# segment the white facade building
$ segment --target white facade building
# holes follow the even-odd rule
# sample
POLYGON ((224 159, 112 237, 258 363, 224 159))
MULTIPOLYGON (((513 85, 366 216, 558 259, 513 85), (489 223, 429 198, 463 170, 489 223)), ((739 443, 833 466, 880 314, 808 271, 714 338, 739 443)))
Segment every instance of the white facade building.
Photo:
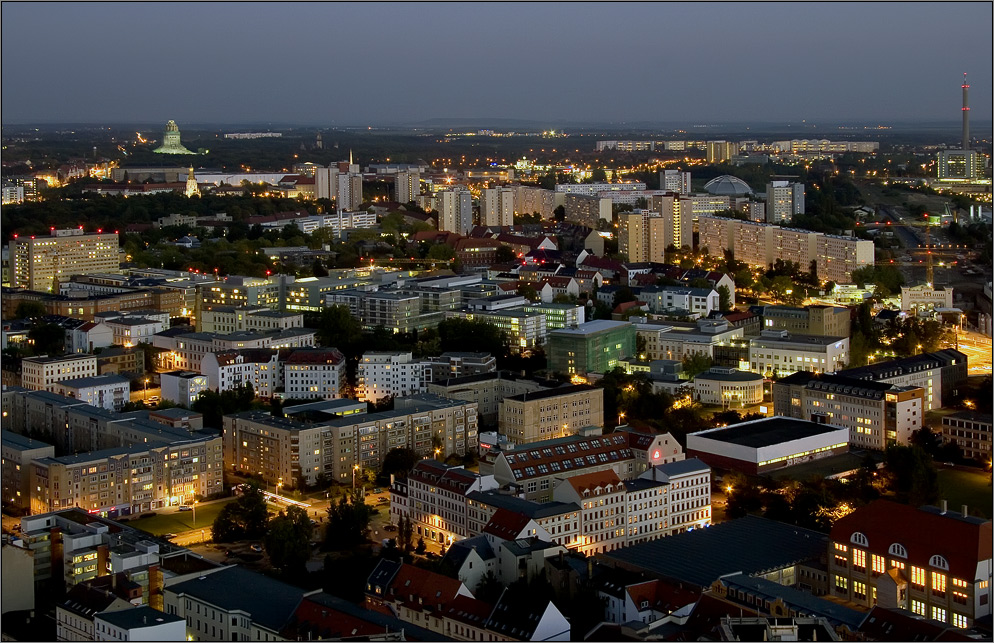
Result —
POLYGON ((514 202, 514 190, 509 187, 500 187, 498 188, 490 188, 482 190, 480 198, 480 213, 481 225, 490 226, 513 226, 513 216, 515 211, 514 202))
POLYGON ((472 196, 469 190, 461 189, 449 189, 438 192, 436 196, 439 198, 439 207, 438 230, 447 231, 465 235, 471 230, 473 225, 472 208, 472 196))
POLYGON ((795 214, 805 214, 805 195, 803 183, 796 183, 784 180, 774 180, 767 184, 767 196, 765 212, 765 219, 767 223, 779 223, 791 220, 795 214))
POLYGON ((787 375, 802 371, 810 371, 816 373, 835 372, 849 361, 849 337, 828 337, 808 335, 793 335, 786 331, 777 331, 763 330, 760 337, 750 339, 749 354, 750 371, 765 375, 787 375))
POLYGON ((663 170, 660 174, 660 189, 682 194, 691 194, 691 173, 678 170, 663 170))
POLYGON ((74 329, 66 330, 66 351, 70 353, 92 353, 95 348, 105 348, 114 344, 114 332, 107 324, 97 321, 86 323, 74 329))
POLYGON ((420 360, 414 361, 411 352, 389 351, 371 351, 363 354, 358 366, 358 399, 375 403, 388 396, 400 397, 425 391, 431 380, 431 364, 420 360))
POLYGON ((99 613, 94 616, 94 641, 187 641, 186 620, 174 614, 167 614, 146 605, 129 609, 99 613))
POLYGON ((114 411, 120 411, 124 404, 130 401, 130 381, 126 378, 112 374, 110 375, 94 376, 58 381, 48 388, 53 392, 83 401, 90 405, 114 411))
POLYGON ((283 362, 284 392, 287 398, 309 399, 313 398, 334 399, 342 397, 342 390, 345 383, 346 360, 342 353, 332 348, 300 348, 292 351, 283 362))
POLYGON ((50 357, 46 356, 27 358, 22 359, 22 370, 21 385, 30 390, 52 390, 52 386, 56 383, 65 380, 97 376, 97 359, 95 355, 66 355, 59 357, 50 357))
POLYGON ((160 374, 161 394, 162 399, 170 401, 188 408, 195 402, 201 392, 210 388, 208 376, 188 371, 175 371, 160 374))

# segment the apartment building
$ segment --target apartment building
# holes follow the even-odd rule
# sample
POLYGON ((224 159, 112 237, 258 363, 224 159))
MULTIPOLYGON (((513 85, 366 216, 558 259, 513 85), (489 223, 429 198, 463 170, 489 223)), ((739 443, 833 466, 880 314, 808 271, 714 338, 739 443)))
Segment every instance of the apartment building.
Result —
POLYGON ((21 385, 25 388, 31 390, 51 390, 56 383, 66 380, 97 376, 97 356, 87 354, 71 354, 59 357, 50 357, 46 356, 26 358, 22 359, 21 385))
POLYGON ((285 362, 291 353, 291 349, 260 348, 250 348, 205 353, 199 370, 202 377, 206 378, 208 387, 217 392, 231 390, 247 384, 251 385, 256 396, 266 398, 272 397, 277 391, 284 388, 285 378, 285 362))
POLYGON ((819 373, 834 372, 849 361, 849 338, 824 336, 793 334, 782 330, 778 331, 762 330, 760 337, 749 339, 749 357, 750 371, 768 376, 773 375, 781 376, 803 371, 819 373))
POLYGON ((857 379, 887 383, 902 386, 921 387, 925 393, 926 410, 933 410, 952 403, 960 388, 965 384, 968 373, 968 359, 965 354, 954 349, 945 349, 935 352, 903 357, 840 371, 836 374, 857 379))
POLYGON ((458 307, 459 297, 457 291, 444 295, 436 291, 426 292, 408 289, 367 291, 354 289, 348 289, 326 294, 326 306, 343 305, 348 307, 351 314, 362 323, 363 329, 372 330, 380 326, 395 333, 407 333, 435 327, 445 317, 441 310, 458 307), (438 301, 439 296, 445 298, 448 303, 438 301))
POLYGON ((447 546, 453 542, 476 534, 470 534, 467 515, 468 497, 472 492, 481 492, 496 488, 497 484, 492 475, 482 476, 462 468, 451 467, 434 460, 429 459, 418 462, 407 476, 407 517, 411 520, 415 535, 447 546))
POLYGON ((170 401, 188 408, 195 402, 203 391, 210 389, 210 381, 208 376, 190 371, 179 370, 160 374, 161 399, 170 401))
POLYGON ((346 360, 341 352, 333 348, 298 348, 289 350, 289 354, 282 362, 284 382, 284 393, 287 398, 306 399, 317 398, 326 400, 340 398, 346 383, 346 360))
POLYGON ((851 319, 850 311, 847 307, 822 305, 813 305, 808 307, 766 306, 762 307, 762 328, 766 330, 784 330, 800 334, 839 337, 850 337, 851 319))
POLYGON ((285 418, 275 418, 266 412, 252 411, 224 417, 224 447, 226 467, 237 473, 257 475, 271 485, 280 482, 287 488, 299 488, 302 483, 313 484, 321 474, 341 483, 349 484, 356 469, 379 471, 384 457, 391 448, 409 448, 424 456, 432 455, 437 447, 439 458, 454 454, 462 455, 477 448, 478 419, 475 405, 423 393, 396 399, 394 411, 353 415, 311 423, 285 418))
POLYGON ((178 328, 153 335, 153 346, 168 351, 159 357, 163 367, 202 372, 202 363, 208 354, 212 353, 253 348, 269 348, 273 349, 314 347, 315 342, 315 330, 303 328, 294 328, 284 331, 274 331, 266 333, 244 331, 223 335, 211 333, 191 333, 178 328))
POLYGON ((651 312, 663 314, 677 314, 684 313, 690 316, 706 317, 713 311, 718 311, 720 306, 720 295, 714 288, 695 288, 675 286, 647 286, 639 290, 639 300, 647 303, 651 312))
POLYGON ((496 188, 486 188, 481 191, 480 198, 480 224, 487 226, 510 226, 514 223, 513 218, 515 207, 514 201, 515 191, 509 187, 498 187, 496 188))
POLYGON ((431 366, 428 362, 420 360, 415 361, 410 352, 396 351, 370 351, 364 353, 358 365, 358 384, 357 395, 358 399, 375 403, 386 397, 406 396, 424 391, 431 380, 432 372, 431 366))
POLYGON ((904 387, 834 375, 817 374, 809 372, 798 372, 773 383, 773 396, 774 412, 779 415, 832 424, 847 428, 850 433, 849 443, 855 448, 884 449, 890 444, 908 444, 912 433, 922 427, 925 413, 924 392, 920 387, 904 387))
POLYGON ((690 194, 691 190, 691 173, 679 170, 662 170, 659 175, 660 177, 660 188, 669 191, 680 194, 690 194))
POLYGON ((421 177, 420 172, 413 170, 397 172, 394 177, 394 193, 395 201, 402 204, 406 204, 416 200, 421 193, 421 177))
POLYGON ((941 430, 944 441, 955 443, 959 446, 965 458, 973 459, 982 463, 990 463, 992 455, 992 415, 966 411, 962 411, 943 416, 941 430))
POLYGON ((539 213, 542 219, 553 219, 556 204, 556 193, 551 190, 518 184, 510 186, 514 191, 515 214, 528 214, 539 213))
POLYGON ((106 323, 99 322, 86 322, 75 328, 66 330, 66 339, 65 346, 67 353, 93 353, 95 348, 105 348, 116 344, 113 331, 106 323))
POLYGON ((844 284, 852 283, 851 274, 853 270, 874 264, 873 241, 781 227, 774 225, 706 215, 702 215, 698 217, 699 229, 699 248, 708 248, 711 254, 719 254, 727 250, 734 250, 736 259, 752 265, 766 266, 778 259, 793 261, 805 268, 815 261, 818 278, 844 284))
POLYGON ((438 230, 453 232, 458 234, 467 235, 473 226, 472 207, 472 195, 467 189, 446 189, 437 193, 439 201, 438 230))
POLYGON ((30 509, 30 465, 33 460, 54 457, 55 453, 54 446, 4 429, 0 435, 0 449, 2 449, 2 503, 19 510, 26 511, 30 509))
POLYGON ((574 435, 582 428, 590 426, 604 427, 604 389, 584 384, 580 384, 524 393, 504 398, 500 405, 499 418, 500 433, 516 444, 520 445, 574 435))
POLYGON ((56 282, 68 279, 72 275, 94 272, 119 272, 119 244, 117 232, 88 234, 81 228, 75 229, 54 230, 52 235, 21 237, 16 236, 9 242, 10 282, 12 287, 51 293, 56 282))
POLYGON ((524 493, 524 499, 547 501, 552 499, 552 492, 558 480, 583 473, 612 469, 623 479, 629 479, 636 476, 635 461, 626 434, 611 434, 606 436, 586 436, 578 435, 524 445, 505 450, 491 450, 483 454, 480 463, 480 474, 493 474, 500 486, 513 485, 524 493))
POLYGON ((176 439, 168 443, 142 444, 34 460, 31 464, 31 513, 35 514, 79 507, 91 513, 128 515, 180 504, 192 504, 195 499, 208 497, 222 492, 222 467, 221 436, 214 431, 190 432, 185 439, 176 439))
POLYGON ((773 180, 767 184, 765 215, 766 223, 778 224, 784 222, 788 222, 796 215, 805 213, 805 184, 784 180, 773 180))
POLYGON ((991 550, 992 530, 990 521, 967 515, 966 508, 961 512, 949 511, 945 506, 916 508, 886 500, 877 500, 836 521, 831 529, 828 556, 828 572, 833 596, 868 608, 875 605, 886 608, 904 610, 919 617, 966 629, 991 613, 991 550))
POLYGON ((114 411, 120 411, 124 404, 130 402, 131 385, 129 379, 119 375, 107 374, 59 381, 49 387, 54 393, 83 401, 90 405, 114 411))
POLYGON ((738 154, 739 148, 738 143, 720 140, 716 141, 706 141, 706 160, 708 164, 714 164, 727 163, 734 156, 738 154))
POLYGON ((603 198, 596 193, 591 194, 575 193, 559 193, 557 185, 557 199, 561 196, 565 213, 565 220, 597 230, 600 220, 611 221, 612 217, 612 199, 605 197, 603 198))

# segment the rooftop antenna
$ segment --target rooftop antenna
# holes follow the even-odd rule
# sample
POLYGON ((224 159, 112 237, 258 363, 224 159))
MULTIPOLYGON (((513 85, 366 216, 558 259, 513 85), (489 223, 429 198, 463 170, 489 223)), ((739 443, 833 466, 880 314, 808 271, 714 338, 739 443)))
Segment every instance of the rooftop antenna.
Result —
POLYGON ((963 101, 962 112, 962 138, 962 148, 964 151, 969 150, 969 113, 970 109, 968 105, 968 91, 970 86, 967 82, 967 74, 965 71, 963 75, 962 94, 963 101))

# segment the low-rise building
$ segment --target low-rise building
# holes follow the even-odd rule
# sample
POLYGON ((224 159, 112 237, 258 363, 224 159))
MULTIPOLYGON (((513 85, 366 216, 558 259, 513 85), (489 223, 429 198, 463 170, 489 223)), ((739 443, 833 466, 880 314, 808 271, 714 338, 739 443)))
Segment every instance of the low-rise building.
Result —
POLYGON ((703 404, 719 405, 730 408, 735 406, 744 407, 761 403, 764 398, 764 377, 760 374, 737 370, 732 368, 720 367, 716 366, 694 377, 694 399, 703 404))
POLYGON ((802 308, 783 306, 766 306, 762 308, 762 329, 767 330, 786 330, 792 333, 821 336, 842 337, 849 337, 851 324, 849 308, 840 306, 815 305, 802 308))
POLYGON ((758 338, 749 339, 749 357, 750 371, 768 376, 783 376, 802 371, 810 371, 816 373, 833 373, 849 361, 849 337, 838 337, 792 334, 787 331, 776 331, 764 330, 758 338))
POLYGON ((97 358, 93 355, 83 355, 67 355, 59 357, 50 357, 46 356, 26 358, 22 359, 21 385, 25 388, 31 390, 51 390, 55 383, 65 380, 97 376, 97 358))
POLYGON ((467 496, 473 492, 485 491, 497 487, 493 475, 483 476, 461 468, 451 467, 434 460, 422 460, 416 464, 407 477, 407 517, 411 520, 414 535, 446 546, 469 535, 467 496))
POLYGON ((637 336, 644 342, 644 352, 638 356, 646 360, 672 360, 681 361, 686 357, 693 355, 701 355, 715 359, 719 350, 744 337, 743 328, 732 327, 725 319, 699 319, 693 323, 668 322, 640 323, 635 324, 637 336))
POLYGON ((591 426, 604 427, 604 388, 580 384, 524 393, 504 398, 500 406, 499 421, 501 434, 516 444, 522 445, 576 434, 581 428, 591 426))
POLYGON ((160 374, 161 398, 188 408, 194 403, 203 391, 211 388, 208 376, 190 371, 178 370, 160 374))
POLYGON ((986 464, 991 462, 992 452, 992 415, 972 412, 959 412, 943 416, 941 430, 944 441, 955 443, 961 450, 964 457, 986 464))
POLYGON ((886 500, 876 500, 836 521, 832 527, 828 555, 828 570, 833 597, 865 607, 875 606, 906 610, 915 615, 964 629, 971 627, 976 621, 991 614, 992 527, 990 521, 947 510, 945 506, 916 508, 886 500))
POLYGON ((537 312, 526 312, 522 309, 514 307, 509 308, 450 311, 445 313, 445 318, 456 318, 481 321, 497 327, 504 334, 507 339, 509 350, 514 354, 529 354, 535 349, 545 344, 548 337, 545 314, 537 312))
POLYGON ((94 617, 94 641, 187 641, 186 619, 174 614, 167 614, 159 610, 146 606, 142 606, 124 610, 97 613, 94 617))
POLYGON ((213 306, 208 309, 202 310, 197 317, 197 332, 209 332, 221 334, 248 331, 259 331, 263 332, 280 331, 303 327, 303 314, 298 312, 280 312, 261 306, 213 306))
POLYGON ((808 420, 845 427, 850 432, 849 442, 853 447, 883 450, 890 444, 908 444, 912 434, 922 427, 925 413, 924 392, 920 387, 905 387, 835 375, 827 375, 808 372, 799 372, 773 383, 773 404, 776 415, 808 420))
POLYGON ((87 353, 92 354, 96 348, 105 348, 115 344, 114 332, 111 327, 102 322, 96 321, 94 322, 86 322, 75 328, 66 330, 66 341, 65 348, 68 353, 87 353))
POLYGON ((716 468, 738 471, 754 476, 800 463, 848 452, 849 430, 840 426, 782 417, 771 417, 739 423, 727 427, 717 428, 689 434, 687 438, 687 453, 689 457, 696 457, 716 468))
POLYGON ((124 404, 130 401, 131 386, 128 379, 119 375, 97 375, 93 376, 62 380, 52 385, 48 388, 58 394, 84 401, 88 404, 109 410, 120 411, 124 404))
POLYGON ((290 353, 290 349, 258 348, 249 348, 206 353, 201 360, 200 372, 207 380, 209 388, 218 392, 231 390, 247 384, 251 385, 256 396, 265 398, 272 397, 276 392, 284 387, 285 361, 290 353))
POLYGON ((916 286, 902 286, 900 295, 901 311, 911 311, 928 310, 938 308, 953 308, 953 289, 946 287, 934 287, 930 284, 923 284, 916 286))
POLYGON ((477 352, 446 352, 437 357, 430 357, 425 360, 429 365, 431 372, 429 382, 432 382, 482 373, 496 373, 496 358, 489 353, 477 352))

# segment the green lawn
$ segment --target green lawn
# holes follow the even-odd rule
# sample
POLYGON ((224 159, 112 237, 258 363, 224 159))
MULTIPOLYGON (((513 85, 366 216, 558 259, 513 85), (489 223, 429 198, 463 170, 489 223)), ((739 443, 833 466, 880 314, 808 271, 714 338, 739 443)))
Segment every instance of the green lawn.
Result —
MULTIPOLYGON (((145 531, 157 536, 168 533, 181 533, 195 528, 204 529, 209 529, 217 516, 225 505, 236 500, 236 497, 230 498, 204 505, 198 503, 196 511, 196 525, 193 521, 193 511, 176 512, 169 514, 158 514, 154 517, 132 520, 126 523, 131 526, 145 531)), ((275 513, 281 508, 277 505, 269 504, 270 513, 275 513)))
POLYGON ((986 518, 991 518, 992 495, 991 474, 940 468, 938 472, 938 479, 940 490, 940 498, 947 500, 949 509, 958 512, 963 504, 967 504, 969 514, 986 518))

